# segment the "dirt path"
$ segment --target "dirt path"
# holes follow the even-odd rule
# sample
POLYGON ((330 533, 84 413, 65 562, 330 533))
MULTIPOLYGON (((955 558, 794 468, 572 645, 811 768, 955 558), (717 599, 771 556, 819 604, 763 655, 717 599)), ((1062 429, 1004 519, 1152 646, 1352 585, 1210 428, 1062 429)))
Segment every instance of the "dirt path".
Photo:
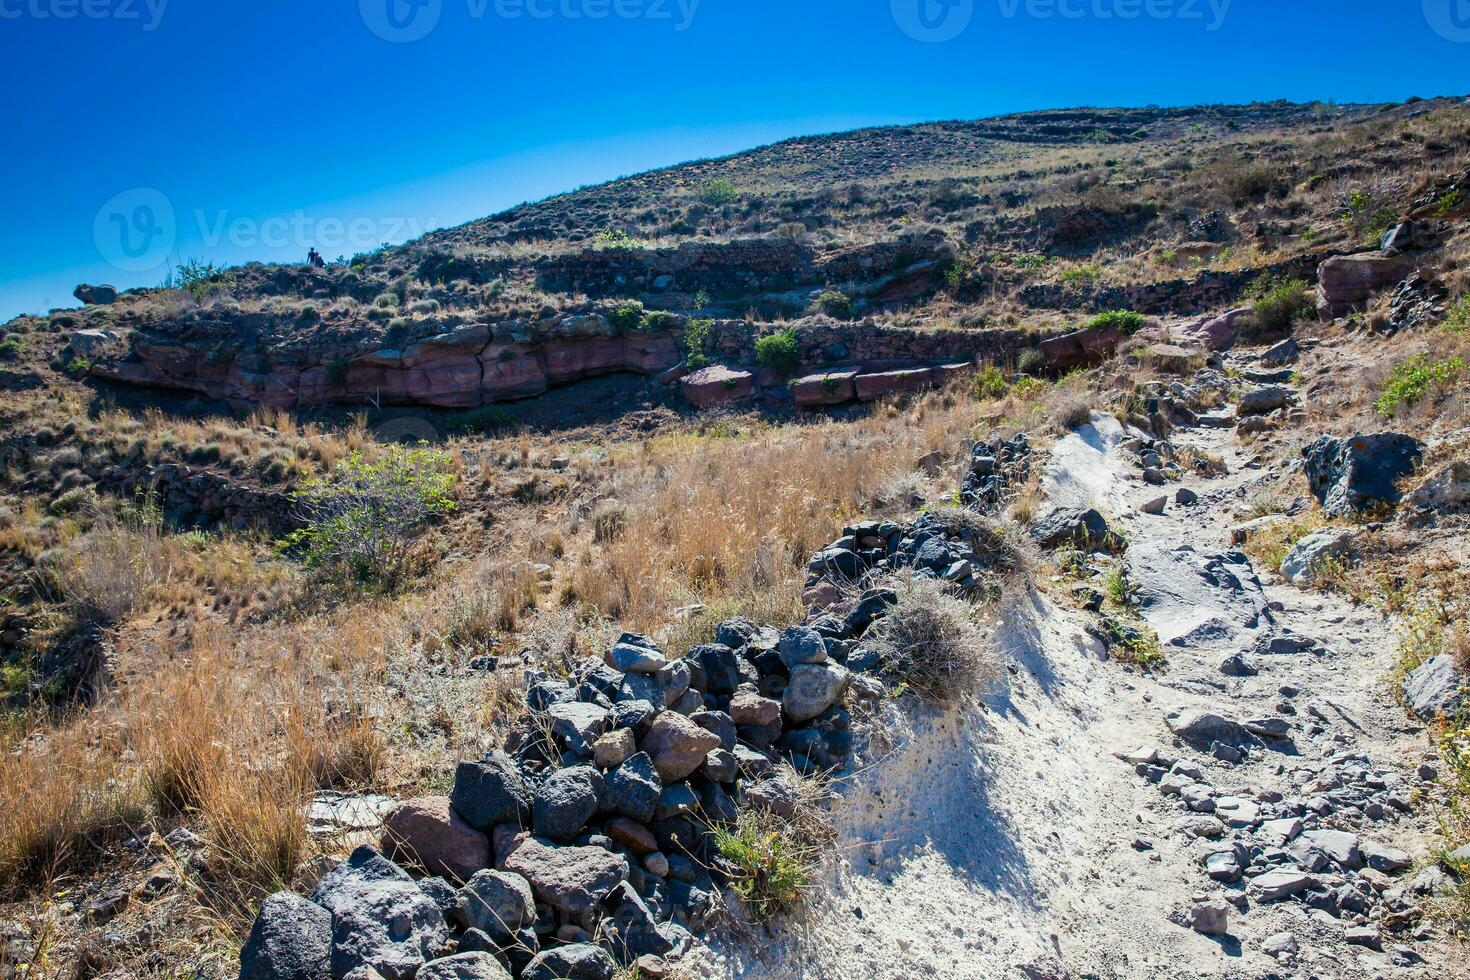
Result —
MULTIPOLYGON (((1317 891, 1268 902, 1250 884, 1263 869, 1319 862, 1318 852, 1277 848, 1263 820, 1300 813, 1300 830, 1341 829, 1424 859, 1432 840, 1425 817, 1401 813, 1396 804, 1410 798, 1427 745, 1405 722, 1385 680, 1395 657, 1391 622, 1339 599, 1279 584, 1227 545, 1233 507, 1262 473, 1250 468, 1232 430, 1194 429, 1175 441, 1223 457, 1225 475, 1184 479, 1200 500, 1188 507, 1173 502, 1157 517, 1137 510, 1164 490, 1144 484, 1120 444, 1129 433, 1102 416, 1057 444, 1045 483, 1051 500, 1095 505, 1118 519, 1130 538, 1129 562, 1144 616, 1165 642, 1170 667, 1147 675, 1107 660, 1103 645, 1086 630, 1095 617, 1033 592, 1011 603, 996 631, 1008 674, 978 709, 911 716, 889 711, 893 751, 853 779, 835 811, 843 850, 803 922, 749 943, 731 943, 710 952, 709 975, 749 978, 1033 978, 1470 976, 1440 936, 1408 929, 1381 935, 1381 948, 1348 944, 1348 930, 1392 907, 1361 873, 1328 864, 1312 876, 1317 891), (1241 722, 1274 719, 1288 727, 1282 740, 1256 740, 1237 764, 1175 739, 1165 717, 1180 707, 1205 709, 1241 722), (1200 898, 1228 901, 1227 934, 1213 937, 1193 930, 1183 918, 1200 898), (1238 840, 1244 880, 1220 885, 1207 877, 1202 856, 1227 849, 1238 840), (1220 669, 1225 657, 1243 652, 1259 673, 1232 677, 1220 669), (1164 757, 1155 770, 1119 759, 1139 746, 1164 757), (1191 836, 1198 829, 1221 833, 1217 841, 1191 836)), ((1415 876, 1412 869, 1377 882, 1390 890, 1415 876)))

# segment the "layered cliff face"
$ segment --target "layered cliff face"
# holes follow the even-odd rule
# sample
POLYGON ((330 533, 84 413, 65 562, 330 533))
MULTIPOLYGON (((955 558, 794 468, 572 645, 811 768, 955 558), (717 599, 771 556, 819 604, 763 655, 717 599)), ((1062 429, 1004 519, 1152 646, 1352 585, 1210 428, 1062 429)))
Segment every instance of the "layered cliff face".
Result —
POLYGON ((191 342, 145 332, 135 333, 125 354, 93 365, 95 375, 128 383, 193 391, 211 399, 296 409, 332 403, 427 406, 462 409, 538 395, 552 387, 593 376, 620 371, 650 374, 665 370, 680 359, 675 335, 670 332, 622 335, 610 332, 605 323, 595 318, 572 326, 564 335, 539 336, 520 323, 467 325, 399 348, 240 348, 225 340, 209 343, 191 342))

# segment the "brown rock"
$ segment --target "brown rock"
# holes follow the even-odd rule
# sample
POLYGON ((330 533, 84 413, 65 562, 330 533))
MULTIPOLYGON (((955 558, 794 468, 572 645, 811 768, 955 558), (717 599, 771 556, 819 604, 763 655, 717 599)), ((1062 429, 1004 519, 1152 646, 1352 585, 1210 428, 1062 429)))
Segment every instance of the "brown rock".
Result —
POLYGON ((842 404, 857 398, 855 383, 858 372, 855 368, 810 375, 794 380, 789 387, 798 406, 816 406, 842 404))
POLYGON ((1320 320, 1327 321, 1345 315, 1368 300, 1373 294, 1402 281, 1414 271, 1416 264, 1412 258, 1400 256, 1385 256, 1377 251, 1355 255, 1331 257, 1320 265, 1318 272, 1317 307, 1320 320))
POLYGON ((395 860, 414 864, 429 873, 463 881, 490 864, 489 844, 486 836, 471 827, 452 811, 448 797, 437 796, 406 800, 390 811, 384 820, 382 842, 384 853, 395 860))
POLYGON ((504 857, 504 870, 511 871, 527 879, 537 899, 572 916, 580 916, 592 911, 630 873, 627 860, 600 847, 553 847, 533 837, 525 837, 504 857))
POLYGON ((854 382, 857 396, 861 401, 871 401, 887 395, 917 391, 934 386, 938 375, 934 369, 926 367, 920 367, 857 375, 854 382))
POLYGON ((781 705, 779 701, 763 697, 754 691, 746 689, 737 691, 732 697, 729 713, 736 725, 763 727, 779 722, 781 714, 781 705))
POLYGON ((630 852, 640 857, 658 850, 658 843, 653 834, 643 825, 625 817, 615 817, 608 820, 604 826, 604 830, 608 837, 627 848, 630 852))
POLYGON ((681 383, 681 389, 688 400, 698 408, 710 408, 726 404, 749 397, 754 389, 754 378, 750 372, 736 370, 720 365, 713 365, 686 376, 681 383))
POLYGON ((642 749, 650 755, 663 783, 669 785, 693 774, 703 764, 706 754, 721 744, 718 736, 700 727, 683 715, 667 710, 655 719, 643 741, 642 749))

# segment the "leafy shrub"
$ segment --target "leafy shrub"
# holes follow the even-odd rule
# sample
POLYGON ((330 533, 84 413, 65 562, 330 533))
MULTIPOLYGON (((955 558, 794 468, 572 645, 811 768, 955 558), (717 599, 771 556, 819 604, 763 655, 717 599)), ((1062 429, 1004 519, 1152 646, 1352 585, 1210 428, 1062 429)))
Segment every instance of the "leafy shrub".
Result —
POLYGON ((991 400, 1004 397, 1010 391, 1010 385, 996 366, 992 365, 987 367, 976 376, 973 389, 975 397, 979 400, 991 400))
POLYGON ((374 298, 373 303, 374 306, 385 309, 398 307, 401 302, 400 297, 395 293, 390 291, 381 293, 374 298))
POLYGON ((717 852, 733 871, 731 887, 756 919, 765 920, 788 912, 797 905, 809 883, 810 849, 801 843, 793 828, 781 824, 771 815, 751 810, 740 813, 733 825, 718 825, 712 828, 712 840, 717 852))
POLYGON ((739 198, 739 194, 733 182, 726 178, 716 178, 701 183, 697 193, 698 200, 707 205, 718 206, 729 204, 734 202, 739 198))
POLYGON ((946 178, 928 190, 926 196, 929 205, 945 212, 953 212, 977 203, 979 199, 975 193, 954 178, 946 178))
POLYGON ((1470 329, 1470 294, 1461 297, 1455 305, 1451 307, 1445 321, 1445 328, 1454 333, 1462 333, 1470 329))
POLYGON ((595 249, 638 249, 642 247, 642 243, 624 231, 609 229, 599 233, 595 240, 595 249))
POLYGON ((1131 311, 1107 311, 1092 318, 1085 324, 1086 328, 1095 329, 1115 328, 1125 336, 1131 336, 1144 326, 1146 318, 1142 313, 1131 311))
POLYGON ((709 359, 703 351, 713 325, 713 320, 707 319, 696 319, 689 322, 686 328, 684 340, 686 349, 685 366, 691 370, 699 370, 709 364, 709 359))
POLYGON ((1432 359, 1427 355, 1416 355, 1397 365, 1390 374, 1382 396, 1375 403, 1376 411, 1391 418, 1401 408, 1410 408, 1436 388, 1450 388, 1458 385, 1465 371, 1464 359, 1458 356, 1445 359, 1432 359))
POLYGON ((644 308, 641 302, 633 301, 628 301, 617 306, 606 314, 607 321, 612 328, 620 333, 632 333, 638 331, 643 323, 645 315, 644 308))
POLYGON ((308 481, 293 495, 303 528, 286 537, 284 545, 302 556, 308 566, 345 571, 358 581, 392 581, 404 568, 412 538, 434 517, 454 511, 455 476, 447 453, 392 445, 384 447, 381 457, 369 460, 360 450, 339 461, 328 476, 308 481))
POLYGON ((201 302, 218 291, 226 289, 233 284, 233 277, 228 274, 223 266, 197 259, 193 259, 180 264, 167 276, 164 286, 181 289, 197 302, 201 302))
POLYGON ((1315 306, 1308 293, 1309 285, 1305 280, 1266 276, 1255 281, 1245 295, 1252 300, 1256 329, 1263 334, 1284 333, 1290 332, 1295 321, 1311 314, 1315 306))
POLYGON ((79 378, 88 374, 92 367, 92 361, 84 357, 75 357, 66 363, 63 370, 69 375, 75 378, 79 378))
POLYGON ((839 319, 851 319, 853 315, 853 304, 851 298, 844 293, 838 290, 829 289, 821 293, 816 300, 817 307, 830 316, 839 319))
POLYGON ((14 360, 19 358, 24 351, 24 345, 18 338, 10 338, 0 343, 0 360, 14 360))
POLYGON ((425 299, 413 302, 408 308, 408 313, 423 315, 434 313, 440 310, 440 304, 437 300, 431 299, 425 299))
POLYGON ((758 365, 790 375, 800 366, 800 349, 796 332, 791 329, 785 329, 757 339, 755 343, 755 359, 758 365))

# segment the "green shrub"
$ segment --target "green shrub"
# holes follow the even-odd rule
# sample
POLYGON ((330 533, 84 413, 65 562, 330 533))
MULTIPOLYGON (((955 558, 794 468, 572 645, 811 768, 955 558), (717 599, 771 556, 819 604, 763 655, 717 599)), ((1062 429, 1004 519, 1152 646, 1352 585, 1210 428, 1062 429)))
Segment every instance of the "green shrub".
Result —
POLYGON ((373 301, 373 305, 377 307, 386 309, 398 307, 401 302, 400 298, 395 292, 383 292, 376 296, 373 301))
POLYGON ((645 312, 641 302, 633 301, 628 301, 617 306, 607 313, 606 317, 610 327, 619 333, 630 333, 637 332, 644 322, 645 312))
POLYGON ((701 369, 709 364, 709 359, 703 351, 713 325, 713 319, 696 319, 689 322, 686 328, 684 340, 686 350, 685 365, 691 371, 701 369))
POLYGON ((664 332, 673 330, 677 325, 677 317, 672 313, 668 311, 655 310, 646 312, 643 317, 641 325, 642 330, 648 332, 664 332))
POLYGON ((201 302, 215 293, 229 288, 234 282, 234 277, 228 274, 223 266, 197 259, 193 259, 180 264, 167 276, 164 286, 181 289, 197 302, 201 302))
POLYGON ((1142 313, 1131 311, 1108 311, 1097 315, 1086 322, 1085 327, 1091 329, 1101 329, 1114 328, 1126 336, 1131 336, 1144 326, 1146 318, 1142 313))
POLYGON ((1434 389, 1455 387, 1461 382, 1465 369, 1464 359, 1458 356, 1445 359, 1432 359, 1427 355, 1416 355, 1397 365, 1390 374, 1382 396, 1376 402, 1377 412, 1390 418, 1401 408, 1410 408, 1434 389))
POLYGON ((720 206, 735 202, 740 196, 732 181, 726 178, 716 178, 704 182, 700 184, 697 195, 698 200, 707 205, 720 206))
POLYGON ((416 533, 435 517, 455 510, 455 479, 450 456, 440 452, 392 445, 384 447, 379 458, 370 460, 360 450, 339 461, 328 476, 307 481, 293 496, 302 528, 285 538, 284 547, 301 556, 310 567, 343 571, 359 582, 393 582, 406 567, 409 547, 416 533))
POLYGON ((92 360, 82 357, 75 357, 66 363, 63 370, 69 375, 75 378, 79 378, 83 377, 89 373, 92 367, 92 360))
POLYGON ((1470 329, 1470 293, 1459 299, 1455 305, 1451 307, 1445 321, 1445 327, 1452 333, 1463 333, 1470 329))
POLYGON ((794 373, 800 365, 800 347, 795 330, 785 329, 757 339, 754 350, 756 363, 762 367, 772 369, 788 375, 794 373))
POLYGON ((1018 370, 1022 373, 1028 375, 1040 375, 1046 372, 1048 365, 1044 354, 1038 348, 1029 348, 1022 352, 1018 359, 1018 370))
POLYGON ((768 814, 748 810, 739 814, 733 825, 718 825, 712 828, 712 840, 717 852, 732 872, 730 886, 756 920, 766 920, 790 911, 798 904, 809 883, 809 867, 812 856, 793 830, 768 814))
POLYGON ((1002 398, 1010 391, 1010 385, 996 366, 992 365, 987 367, 976 376, 973 389, 975 397, 979 400, 990 400, 1002 398))
POLYGON ((642 243, 624 231, 608 229, 599 233, 595 240, 595 249, 637 249, 642 248, 642 243))
POLYGON ((839 319, 851 319, 853 315, 853 304, 851 298, 844 293, 838 290, 829 289, 821 293, 816 300, 817 307, 830 316, 839 319))
POLYGON ((1255 280, 1245 297, 1252 300, 1256 329, 1263 334, 1288 333, 1296 321, 1311 314, 1315 307, 1308 293, 1309 285, 1305 280, 1267 276, 1255 280))
POLYGON ((1096 263, 1087 263, 1064 270, 1059 277, 1061 282, 1070 284, 1097 281, 1102 275, 1102 267, 1096 263))
POLYGON ((24 345, 19 339, 11 338, 0 343, 0 360, 14 360, 19 358, 24 351, 24 345))

